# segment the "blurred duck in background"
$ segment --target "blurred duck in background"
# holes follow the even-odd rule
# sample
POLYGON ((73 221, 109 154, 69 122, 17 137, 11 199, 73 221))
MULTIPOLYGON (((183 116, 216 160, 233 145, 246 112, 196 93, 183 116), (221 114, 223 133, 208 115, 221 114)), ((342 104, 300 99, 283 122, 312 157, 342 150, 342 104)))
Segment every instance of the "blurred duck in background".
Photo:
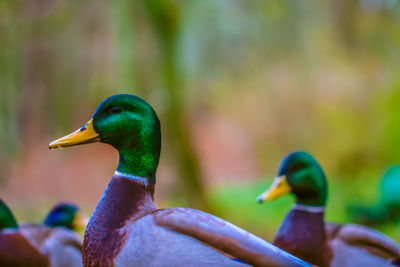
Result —
POLYGON ((119 151, 119 164, 107 188, 96 207, 91 217, 85 233, 83 248, 83 261, 85 266, 231 266, 243 266, 247 264, 257 266, 308 266, 308 264, 255 236, 219 218, 198 210, 181 208, 157 209, 153 201, 153 197, 161 146, 160 122, 152 107, 139 97, 126 94, 111 96, 101 103, 88 123, 73 133, 50 143, 49 148, 63 147, 96 142, 108 143, 119 151), (244 262, 233 261, 227 254, 244 262))
POLYGON ((21 223, 19 228, 21 233, 35 246, 45 255, 49 257, 51 266, 57 267, 60 266, 67 267, 82 266, 82 241, 78 234, 74 231, 83 230, 85 227, 85 223, 77 205, 70 203, 61 203, 54 206, 50 211, 42 224, 26 223, 21 223))
POLYGON ((349 215, 352 221, 362 224, 373 226, 389 223, 399 223, 400 219, 400 165, 395 165, 389 169, 381 179, 380 188, 380 193, 379 198, 376 204, 368 206, 357 203, 353 203, 348 210, 349 215))
POLYGON ((45 219, 43 224, 50 227, 64 227, 71 230, 76 231, 84 231, 86 227, 88 220, 87 216, 82 216, 79 208, 76 204, 72 203, 59 203, 52 208, 45 219))
POLYGON ((41 252, 20 232, 15 218, 10 210, 4 202, 0 199, 0 266, 30 267, 38 267, 49 266, 49 258, 41 252))
POLYGON ((5 204, 1 202, 1 226, 6 229, 5 233, 7 234, 9 228, 14 229, 13 233, 18 233, 20 241, 24 247, 16 246, 9 246, 13 243, 7 239, 3 239, 1 250, 1 254, 6 254, 6 260, 13 263, 7 266, 17 266, 18 262, 22 261, 20 266, 38 266, 69 267, 82 266, 82 242, 80 238, 73 230, 78 230, 85 226, 79 214, 79 209, 76 205, 68 203, 62 203, 53 207, 47 216, 43 224, 25 223, 17 224, 15 219, 11 212, 5 204), (30 252, 26 257, 21 259, 18 255, 30 252), (35 261, 40 261, 40 265, 36 265, 35 261), (27 251, 28 245, 31 247, 27 251), (17 263, 13 264, 14 259, 17 263), (9 251, 12 247, 13 251, 9 251))
POLYGON ((320 266, 392 266, 399 264, 400 254, 400 246, 389 237, 373 229, 358 225, 351 224, 343 225, 324 222, 324 213, 327 196, 327 179, 319 163, 309 154, 305 152, 293 152, 286 156, 280 164, 278 175, 269 189, 258 198, 258 202, 270 201, 290 193, 294 194, 296 203, 283 221, 274 241, 275 245, 310 263, 320 266))

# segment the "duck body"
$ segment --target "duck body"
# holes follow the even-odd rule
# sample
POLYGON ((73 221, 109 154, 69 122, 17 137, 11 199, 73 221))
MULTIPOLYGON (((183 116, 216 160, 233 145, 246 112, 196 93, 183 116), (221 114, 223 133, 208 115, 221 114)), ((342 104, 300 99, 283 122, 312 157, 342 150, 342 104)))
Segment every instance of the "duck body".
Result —
POLYGON ((385 235, 375 230, 363 226, 352 224, 345 225, 323 222, 323 212, 314 212, 299 210, 294 207, 288 214, 281 226, 275 238, 273 244, 290 253, 300 258, 319 266, 330 266, 341 267, 364 266, 368 267, 379 266, 398 266, 397 262, 400 257, 400 246, 394 241, 385 235))
POLYGON ((43 267, 50 266, 48 256, 42 253, 22 234, 16 230, 5 229, 0 232, 0 266, 30 267, 43 267))
POLYGON ((275 245, 310 263, 320 266, 396 266, 400 258, 400 245, 385 235, 371 228, 353 224, 343 225, 324 222, 324 213, 327 194, 327 181, 324 173, 320 165, 309 153, 299 151, 291 153, 282 160, 279 168, 278 175, 269 189, 259 197, 259 202, 266 200, 273 200, 285 194, 293 193, 296 198, 296 203, 284 220, 274 240, 275 245))
POLYGON ((261 239, 219 218, 197 210, 179 208, 157 209, 153 201, 153 196, 156 179, 156 171, 160 155, 161 143, 160 123, 156 114, 149 104, 137 96, 123 94, 110 97, 101 103, 88 123, 73 133, 50 143, 49 148, 63 147, 96 142, 111 144, 119 153, 119 163, 116 171, 97 205, 86 229, 83 245, 83 262, 85 267, 134 266, 245 266, 245 264, 233 260, 229 257, 238 259, 249 265, 256 266, 308 266, 310 265, 261 239))
POLYGON ((355 224, 348 224, 344 225, 332 223, 325 223, 325 228, 329 243, 334 253, 334 256, 331 261, 331 266, 341 266, 348 267, 357 265, 370 267, 377 266, 400 266, 399 262, 400 256, 400 246, 394 240, 378 231, 367 227, 355 224))
MULTIPOLYGON (((213 249, 213 242, 220 243, 224 237, 207 237, 203 232, 208 232, 207 225, 227 226, 232 232, 236 231, 240 236, 235 238, 236 241, 255 243, 261 247, 265 246, 267 243, 239 228, 231 228, 230 224, 209 214, 197 210, 180 208, 157 209, 152 199, 152 189, 148 189, 142 182, 117 172, 112 178, 105 192, 101 198, 89 222, 85 235, 83 249, 83 256, 84 266, 197 266, 246 266, 246 264, 234 261, 216 250, 215 247, 227 252, 232 252, 217 244, 213 249)), ((282 259, 271 259, 270 263, 279 266, 295 266, 302 263, 292 262, 288 259, 285 263, 282 259)), ((232 242, 229 238, 225 238, 227 243, 232 242)), ((258 256, 260 262, 266 261, 258 256)), ((277 258, 280 252, 276 251, 277 258)))
POLYGON ((81 217, 79 213, 79 209, 77 205, 70 203, 60 203, 52 207, 42 224, 28 223, 23 223, 19 224, 19 232, 25 236, 27 240, 37 248, 43 255, 47 256, 51 267, 76 267, 83 266, 82 261, 82 241, 81 239, 74 230, 78 230, 82 226, 81 217))
MULTIPOLYGON (((194 238, 168 229, 164 227, 160 227, 156 222, 152 214, 144 217, 129 226, 127 230, 127 238, 126 245, 116 257, 114 261, 115 266, 183 266, 250 266, 249 265, 236 262, 218 252, 214 249, 203 244, 194 238)), ((87 265, 90 266, 98 266, 96 265, 87 265)))
POLYGON ((51 267, 77 267, 82 266, 82 242, 76 233, 63 227, 51 227, 40 224, 23 223, 19 225, 19 231, 37 250, 48 258, 51 267))
MULTIPOLYGON (((82 266, 82 256, 81 254, 82 242, 76 233, 64 226, 66 220, 58 221, 51 220, 53 223, 49 226, 42 224, 22 223, 18 225, 13 215, 10 210, 3 201, 0 201, 0 228, 2 229, 0 233, 0 266, 36 266, 43 267, 47 266, 54 267, 77 267, 82 266)), ((65 217, 65 211, 53 210, 48 214, 47 218, 56 218, 65 217)), ((68 225, 73 225, 73 216, 69 216, 71 219, 68 225)), ((65 204, 55 206, 58 207, 65 206, 65 204)))

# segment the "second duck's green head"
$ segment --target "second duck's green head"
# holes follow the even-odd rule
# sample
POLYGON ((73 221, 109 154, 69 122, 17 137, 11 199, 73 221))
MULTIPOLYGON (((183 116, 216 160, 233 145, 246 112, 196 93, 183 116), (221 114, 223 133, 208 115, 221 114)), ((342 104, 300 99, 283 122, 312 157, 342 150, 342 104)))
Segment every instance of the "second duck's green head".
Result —
POLYGON ((259 196, 258 201, 260 202, 273 200, 290 193, 294 194, 296 198, 296 203, 311 206, 324 206, 327 198, 327 182, 326 177, 319 163, 308 153, 300 151, 296 151, 287 155, 281 162, 279 168, 278 175, 269 189, 259 196))
POLYGON ((98 107, 90 120, 81 128, 70 134, 54 141, 49 144, 49 148, 66 147, 82 144, 97 142, 103 142, 111 145, 119 151, 120 155, 120 159, 118 171, 129 174, 149 178, 150 180, 155 179, 155 172, 158 164, 161 146, 160 122, 152 107, 142 99, 136 96, 127 94, 118 94, 110 97, 104 100, 98 107))

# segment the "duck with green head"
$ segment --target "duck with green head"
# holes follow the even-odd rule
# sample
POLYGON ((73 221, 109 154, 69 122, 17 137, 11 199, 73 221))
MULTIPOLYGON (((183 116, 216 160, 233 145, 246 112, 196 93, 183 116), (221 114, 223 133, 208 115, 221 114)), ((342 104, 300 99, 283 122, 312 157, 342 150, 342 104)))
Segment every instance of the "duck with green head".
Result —
POLYGON ((76 204, 63 202, 56 205, 51 209, 46 217, 43 222, 43 224, 49 227, 62 227, 66 228, 70 230, 77 231, 84 230, 86 226, 86 222, 85 218, 81 215, 80 208, 76 204))
MULTIPOLYGON (((23 259, 22 266, 31 266, 26 261, 32 261, 27 256, 33 255, 40 255, 37 260, 43 263, 44 258, 49 265, 33 265, 36 266, 52 266, 77 267, 82 266, 82 243, 81 239, 73 230, 82 230, 84 223, 80 214, 79 209, 75 204, 69 203, 61 203, 54 206, 48 214, 43 224, 25 222, 18 224, 9 208, 1 200, 0 205, 0 226, 6 234, 10 235, 10 230, 13 238, 17 236, 20 246, 25 246, 24 250, 30 253, 23 259), (32 247, 31 250, 27 244, 32 247)), ((22 260, 18 256, 20 248, 13 247, 12 251, 7 251, 11 256, 13 252, 17 257, 17 261, 22 260)), ((4 245, 8 247, 12 247, 11 241, 7 241, 4 245)), ((7 236, 7 240, 11 239, 7 236)))
POLYGON ((82 241, 80 237, 75 231, 84 231, 85 223, 80 213, 78 206, 72 203, 60 203, 53 206, 42 223, 19 223, 19 231, 40 251, 50 259, 50 266, 77 267, 82 266, 82 241))
POLYGON ((48 257, 39 251, 19 230, 16 219, 6 204, 0 199, 0 266, 15 266, 38 267, 49 266, 49 261, 48 257))
POLYGON ((284 220, 274 240, 275 245, 310 263, 320 266, 391 266, 400 259, 400 246, 388 237, 377 231, 366 227, 352 224, 342 225, 324 222, 324 214, 327 197, 327 181, 324 171, 314 157, 305 152, 299 151, 288 154, 280 163, 278 174, 270 188, 258 198, 258 202, 271 201, 287 194, 293 194, 296 200, 295 204, 284 220))
POLYGON ((258 266, 303 266, 307 264, 257 237, 223 220, 198 210, 179 208, 157 209, 153 200, 154 189, 156 180, 156 171, 160 157, 161 139, 160 122, 152 107, 139 97, 132 95, 123 94, 110 97, 101 103, 88 123, 73 133, 50 143, 49 148, 63 147, 96 142, 111 144, 119 153, 119 164, 91 217, 84 236, 83 261, 85 266, 244 266, 244 264, 230 259, 226 254, 239 259, 248 264, 258 266))

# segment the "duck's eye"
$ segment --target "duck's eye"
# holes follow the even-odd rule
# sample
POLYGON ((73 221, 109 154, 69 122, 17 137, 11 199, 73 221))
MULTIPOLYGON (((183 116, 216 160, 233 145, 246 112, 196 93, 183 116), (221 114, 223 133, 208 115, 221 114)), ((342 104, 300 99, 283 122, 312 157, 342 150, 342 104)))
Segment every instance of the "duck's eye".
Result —
POLYGON ((109 109, 109 113, 120 113, 121 111, 119 107, 115 106, 111 106, 109 109))
POLYGON ((289 167, 289 171, 292 172, 296 172, 304 168, 306 166, 302 166, 304 165, 300 163, 295 163, 295 164, 289 167))

